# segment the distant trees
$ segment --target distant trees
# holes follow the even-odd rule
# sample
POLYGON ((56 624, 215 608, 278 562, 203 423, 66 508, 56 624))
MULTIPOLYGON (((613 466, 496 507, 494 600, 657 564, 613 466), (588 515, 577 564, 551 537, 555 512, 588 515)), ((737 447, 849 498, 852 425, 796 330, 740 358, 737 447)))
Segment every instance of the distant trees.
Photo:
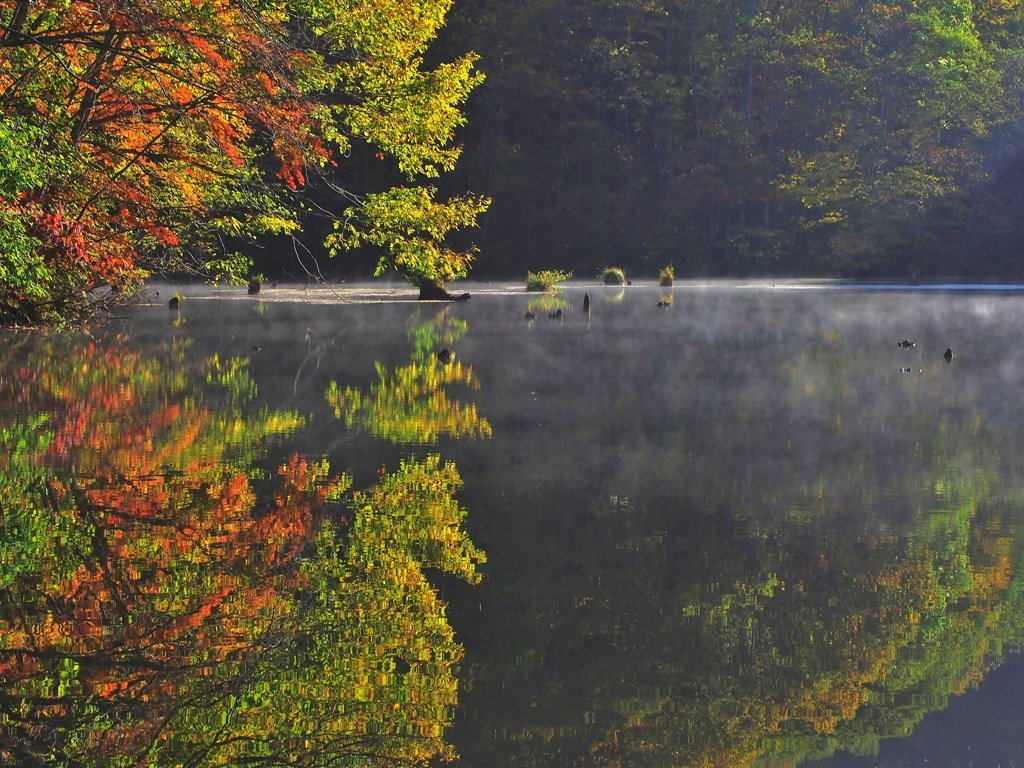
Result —
POLYGON ((470 106, 464 177, 497 199, 480 242, 494 270, 514 262, 520 271, 557 265, 584 274, 612 261, 635 268, 673 261, 681 274, 774 271, 822 274, 897 274, 988 269, 999 263, 1000 245, 990 234, 1009 228, 1017 203, 1006 188, 994 195, 990 182, 1019 145, 1014 125, 1021 112, 1021 6, 1015 2, 894 1, 890 3, 719 0, 711 3, 578 0, 562 3, 534 0, 514 4, 499 0, 455 8, 451 46, 479 49, 488 79, 470 106))
POLYGON ((249 264, 238 252, 244 237, 296 233, 308 203, 303 191, 313 176, 333 177, 334 201, 318 211, 339 224, 329 246, 334 252, 366 242, 384 248, 380 268, 395 267, 418 284, 438 282, 464 274, 472 251, 457 252, 440 244, 448 230, 471 225, 487 201, 466 195, 439 201, 432 187, 370 189, 342 170, 351 154, 364 151, 380 165, 390 157, 395 176, 406 183, 451 170, 460 152, 450 141, 462 119, 461 104, 480 78, 470 54, 430 69, 423 66, 423 53, 445 18, 451 0, 259 1, 207 0, 199 3, 1 0, 0 5, 0 136, 5 151, 0 183, 0 321, 32 323, 87 314, 103 296, 89 291, 102 284, 129 290, 152 269, 183 270, 225 279, 241 279, 249 264))

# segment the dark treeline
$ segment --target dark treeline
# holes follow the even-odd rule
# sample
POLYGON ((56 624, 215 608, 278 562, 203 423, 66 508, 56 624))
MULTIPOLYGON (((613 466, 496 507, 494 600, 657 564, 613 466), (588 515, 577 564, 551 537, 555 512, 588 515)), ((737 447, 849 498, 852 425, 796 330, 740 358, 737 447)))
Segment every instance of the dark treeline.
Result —
POLYGON ((487 78, 470 99, 462 162, 450 184, 491 196, 495 202, 471 236, 481 249, 474 276, 523 276, 528 269, 573 269, 577 277, 592 277, 602 266, 620 265, 636 276, 654 276, 660 266, 673 264, 678 276, 772 274, 884 276, 990 276, 1020 273, 1024 198, 1019 181, 1024 171, 1024 138, 1021 133, 1024 7, 1016 0, 788 0, 476 0, 455 5, 435 53, 441 58, 474 49, 487 78))

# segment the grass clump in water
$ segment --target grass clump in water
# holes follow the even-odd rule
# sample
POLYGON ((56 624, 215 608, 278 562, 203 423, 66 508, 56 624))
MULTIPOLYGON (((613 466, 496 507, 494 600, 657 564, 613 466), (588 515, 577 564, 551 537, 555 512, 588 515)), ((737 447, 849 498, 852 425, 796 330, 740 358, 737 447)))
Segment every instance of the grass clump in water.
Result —
POLYGON ((625 272, 622 268, 616 267, 606 267, 602 272, 601 276, 605 285, 626 285, 627 281, 625 272))
POLYGON ((545 270, 537 272, 527 272, 527 291, 548 292, 554 290, 557 284, 571 278, 573 273, 559 270, 545 270))

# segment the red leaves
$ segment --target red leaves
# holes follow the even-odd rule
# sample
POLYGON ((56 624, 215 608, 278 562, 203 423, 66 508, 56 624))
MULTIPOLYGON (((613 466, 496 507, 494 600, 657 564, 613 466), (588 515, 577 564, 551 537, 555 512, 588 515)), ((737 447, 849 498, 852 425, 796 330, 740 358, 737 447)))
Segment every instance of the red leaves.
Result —
POLYGON ((223 153, 237 167, 241 167, 244 163, 244 159, 240 150, 240 135, 238 130, 219 113, 213 112, 208 117, 212 137, 223 153))
POLYGON ((162 245, 169 246, 175 246, 180 243, 177 237, 170 229, 161 225, 155 224, 148 227, 149 233, 157 239, 162 245))
POLYGON ((59 206, 51 210, 42 212, 34 221, 35 230, 33 234, 48 245, 47 249, 57 255, 59 259, 70 260, 80 260, 85 258, 89 250, 81 228, 76 221, 67 217, 62 207, 59 206))
POLYGON ((280 18, 228 0, 208 0, 202 3, 115 3, 87 0, 63 5, 57 14, 47 1, 27 5, 23 27, 34 34, 0 50, 0 87, 11 110, 50 130, 45 142, 68 161, 33 210, 32 235, 38 239, 52 272, 84 287, 104 282, 123 286, 139 276, 138 265, 149 251, 177 248, 185 231, 214 209, 240 209, 253 202, 238 190, 257 173, 254 135, 262 134, 279 164, 278 179, 293 191, 305 186, 307 158, 327 159, 329 154, 310 115, 316 103, 303 97, 293 75, 309 65, 302 47, 290 44, 280 18))
POLYGON ((285 144, 281 142, 275 142, 275 150, 281 161, 281 165, 276 175, 292 190, 297 190, 305 185, 304 161, 301 155, 294 146, 285 144))
POLYGON ((44 201, 28 206, 31 213, 30 234, 40 242, 39 248, 50 267, 70 281, 76 280, 86 285, 101 283, 120 285, 134 280, 138 272, 136 253, 124 236, 116 233, 117 226, 106 216, 71 216, 63 204, 44 201))

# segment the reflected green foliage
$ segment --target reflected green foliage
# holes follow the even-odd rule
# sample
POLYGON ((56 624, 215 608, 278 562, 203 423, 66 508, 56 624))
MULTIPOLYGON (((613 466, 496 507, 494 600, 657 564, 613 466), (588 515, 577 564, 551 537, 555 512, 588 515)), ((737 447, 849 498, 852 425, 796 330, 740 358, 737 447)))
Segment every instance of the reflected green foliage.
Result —
POLYGON ((472 389, 480 387, 472 368, 457 359, 446 364, 439 360, 435 352, 456 342, 466 331, 465 322, 451 316, 447 307, 430 320, 412 323, 408 336, 413 349, 411 361, 406 365, 391 369, 377 361, 376 366, 378 381, 370 386, 368 394, 358 387, 341 387, 335 380, 330 383, 325 396, 337 419, 342 419, 348 428, 363 427, 375 435, 397 443, 434 443, 442 436, 458 438, 485 438, 491 435, 491 425, 478 413, 475 403, 463 403, 448 398, 447 388, 455 384, 472 389))
POLYGON ((478 582, 477 564, 485 560, 460 528, 465 513, 451 498, 460 481, 453 467, 433 456, 420 463, 406 463, 369 492, 356 494, 351 501, 352 525, 347 531, 329 521, 320 526, 312 552, 303 559, 294 578, 272 579, 279 601, 273 612, 264 612, 247 622, 247 657, 231 658, 213 670, 210 694, 223 701, 222 708, 187 708, 179 712, 156 764, 172 764, 209 738, 207 764, 244 764, 349 765, 380 760, 413 766, 435 757, 454 757, 453 749, 443 738, 457 703, 455 668, 463 653, 445 616, 445 606, 424 574, 424 568, 437 568, 478 582))
POLYGON ((67 498, 59 500, 49 484, 49 472, 32 459, 45 453, 53 436, 47 429, 48 418, 41 415, 0 429, 0 447, 4 448, 0 463, 0 473, 3 477, 4 503, 3 523, 0 527, 0 589, 10 588, 27 576, 41 572, 53 574, 56 584, 71 577, 88 544, 92 532, 89 527, 77 524, 72 506, 67 498))
POLYGON ((453 316, 449 306, 425 320, 418 311, 409 320, 407 333, 412 350, 411 358, 415 362, 420 362, 430 357, 440 347, 454 345, 463 337, 469 327, 466 321, 453 316))
MULTIPOLYGON (((572 434, 589 448, 558 461, 552 451, 519 470, 544 492, 503 485, 513 507, 528 508, 545 494, 542 533, 518 532, 517 522, 494 523, 489 538, 509 537, 529 579, 527 594, 517 575, 498 574, 487 600, 520 618, 484 628, 466 718, 475 727, 462 750, 476 764, 497 764, 513 755, 517 765, 702 766, 791 766, 841 750, 871 753, 886 736, 906 735, 922 718, 973 686, 1024 640, 1024 542, 1019 425, 989 418, 968 378, 935 355, 918 377, 898 372, 911 358, 862 349, 863 329, 824 333, 807 344, 788 346, 790 328, 760 330, 758 315, 743 315, 758 343, 731 349, 733 324, 719 334, 704 327, 670 349, 671 353, 695 344, 694 357, 722 356, 701 375, 719 383, 678 402, 641 375, 649 411, 628 404, 635 393, 609 374, 622 362, 615 356, 590 372, 619 399, 593 394, 564 420, 571 423, 602 407, 609 416, 572 434), (604 471, 560 506, 573 461, 592 462, 604 471), (661 396, 677 407, 666 429, 661 396)), ((685 385, 688 362, 664 371, 666 392, 685 385)), ((636 365, 657 346, 652 340, 631 363, 636 365)), ((722 312, 743 312, 737 300, 722 312)))
POLYGON ((539 316, 547 316, 560 309, 565 313, 569 311, 571 307, 571 303, 565 298, 557 293, 546 293, 530 297, 527 303, 527 311, 539 316))
MULTIPOLYGON (((453 495, 462 482, 453 464, 442 464, 435 453, 421 462, 402 462, 400 470, 382 480, 370 494, 356 494, 353 503, 361 511, 352 530, 351 568, 369 573, 377 572, 379 563, 391 561, 398 574, 411 574, 424 567, 440 569, 474 583, 480 580, 475 567, 486 560, 484 556, 468 539, 463 529, 466 513, 454 500, 453 495)), ((412 575, 386 574, 382 577, 407 584, 412 575)), ((424 587, 424 583, 417 577, 412 580, 424 587)))
POLYGON ((155 355, 138 353, 126 340, 52 337, 4 347, 0 381, 0 498, 0 763, 22 765, 85 766, 364 765, 380 761, 414 766, 454 752, 444 738, 457 702, 456 664, 462 653, 425 569, 437 569, 476 583, 484 557, 462 529, 466 513, 452 498, 461 482, 455 468, 434 456, 405 464, 364 492, 351 492, 352 478, 332 472, 329 462, 292 453, 271 465, 268 447, 297 433, 304 423, 298 416, 259 405, 257 385, 247 360, 215 356, 199 359, 187 344, 170 343, 155 355))
POLYGON ((263 733, 260 751, 236 752, 230 743, 225 746, 233 761, 286 754, 301 758, 301 764, 327 765, 359 755, 413 765, 435 756, 452 757, 454 753, 443 738, 457 702, 457 682, 453 670, 463 654, 445 617, 445 607, 424 575, 424 568, 437 568, 475 582, 480 578, 475 566, 485 558, 468 540, 460 525, 466 513, 451 498, 460 481, 451 465, 441 466, 436 455, 420 463, 408 462, 369 492, 356 495, 352 502, 354 521, 347 535, 329 523, 318 534, 315 554, 301 565, 302 587, 260 665, 255 684, 239 700, 236 716, 242 732, 263 733), (298 744, 296 730, 306 738, 298 744))
MULTIPOLYGON (((562 764, 589 754, 609 765, 687 765, 720 768, 765 764, 790 765, 837 750, 872 751, 883 737, 908 734, 921 718, 982 679, 985 673, 1024 638, 1024 581, 1011 570, 1024 557, 1024 536, 1006 517, 1020 515, 1022 507, 1000 509, 976 501, 961 508, 956 525, 918 538, 911 526, 904 535, 839 541, 800 522, 761 533, 727 529, 735 520, 706 523, 714 531, 697 542, 666 543, 645 533, 643 520, 629 520, 641 510, 615 504, 602 512, 619 547, 597 550, 621 578, 614 586, 587 580, 548 597, 560 606, 531 620, 555 625, 529 656, 520 651, 499 680, 474 680, 502 689, 524 730, 506 735, 524 765, 562 764)), ((575 531, 581 546, 601 547, 607 532, 575 531)), ((476 759, 498 759, 497 751, 472 755, 476 759)))

